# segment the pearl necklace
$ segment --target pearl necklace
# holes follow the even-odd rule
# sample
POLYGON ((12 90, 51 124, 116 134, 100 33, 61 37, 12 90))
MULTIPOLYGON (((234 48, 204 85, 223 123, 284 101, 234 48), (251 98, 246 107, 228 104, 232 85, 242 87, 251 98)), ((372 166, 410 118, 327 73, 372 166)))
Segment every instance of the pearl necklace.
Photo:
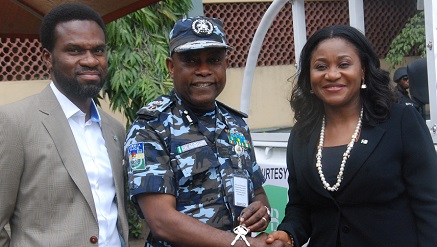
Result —
POLYGON ((324 142, 325 122, 325 116, 323 117, 321 130, 320 135, 319 144, 317 148, 316 161, 316 166, 321 180, 325 189, 329 191, 337 191, 343 178, 343 174, 346 162, 349 157, 355 141, 361 128, 362 119, 363 113, 363 108, 361 108, 360 116, 357 125, 345 152, 344 151, 343 157, 337 177, 336 183, 332 186, 327 182, 326 183, 325 177, 322 170, 322 165, 321 161, 322 157, 322 151, 324 142))

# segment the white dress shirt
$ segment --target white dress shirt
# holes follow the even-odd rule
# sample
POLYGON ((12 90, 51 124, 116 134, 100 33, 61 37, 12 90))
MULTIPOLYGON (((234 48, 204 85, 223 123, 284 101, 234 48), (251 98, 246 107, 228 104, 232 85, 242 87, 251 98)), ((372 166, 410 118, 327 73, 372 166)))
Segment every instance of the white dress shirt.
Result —
POLYGON ((110 162, 104 139, 102 134, 101 125, 101 120, 94 101, 92 101, 91 108, 91 118, 85 122, 85 114, 64 95, 57 89, 52 81, 50 85, 68 121, 76 141, 87 174, 91 189, 97 214, 99 230, 98 246, 118 247, 121 246, 120 237, 116 226, 118 213, 115 198, 115 186, 110 162))

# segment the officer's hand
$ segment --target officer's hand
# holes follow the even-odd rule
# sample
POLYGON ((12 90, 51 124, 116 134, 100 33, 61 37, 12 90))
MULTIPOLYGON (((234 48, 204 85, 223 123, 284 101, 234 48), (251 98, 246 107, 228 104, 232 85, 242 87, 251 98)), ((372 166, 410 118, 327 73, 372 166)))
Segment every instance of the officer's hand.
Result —
POLYGON ((270 220, 271 219, 267 209, 260 201, 254 201, 254 202, 249 205, 249 206, 242 210, 242 213, 238 219, 241 223, 245 225, 250 231, 251 232, 259 232, 264 231, 267 227, 270 220))

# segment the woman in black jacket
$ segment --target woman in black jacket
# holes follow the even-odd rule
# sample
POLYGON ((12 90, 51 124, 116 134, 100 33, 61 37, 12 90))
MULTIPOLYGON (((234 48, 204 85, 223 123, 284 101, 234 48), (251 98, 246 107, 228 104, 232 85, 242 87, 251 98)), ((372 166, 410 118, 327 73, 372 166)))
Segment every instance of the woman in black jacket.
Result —
POLYGON ((286 214, 277 231, 268 236, 267 244, 277 239, 295 246, 301 246, 309 240, 308 246, 327 247, 382 247, 393 246, 400 247, 437 247, 437 157, 430 133, 423 119, 413 107, 397 104, 389 85, 389 73, 381 69, 378 57, 363 34, 353 27, 340 25, 328 27, 320 30, 310 37, 301 54, 300 71, 291 96, 290 104, 295 113, 295 124, 290 136, 287 151, 287 164, 289 171, 289 201, 286 208, 286 214))

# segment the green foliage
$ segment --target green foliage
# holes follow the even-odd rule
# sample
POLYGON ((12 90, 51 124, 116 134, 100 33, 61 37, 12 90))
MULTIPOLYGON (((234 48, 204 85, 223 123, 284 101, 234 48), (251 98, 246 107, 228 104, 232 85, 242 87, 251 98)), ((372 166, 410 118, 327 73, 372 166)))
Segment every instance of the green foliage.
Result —
POLYGON ((168 40, 168 36, 175 22, 191 9, 192 5, 191 0, 164 0, 130 14, 107 25, 108 41, 108 58, 109 62, 108 73, 108 81, 102 90, 104 96, 108 96, 112 110, 117 111, 122 111, 127 119, 127 127, 133 122, 136 116, 136 112, 143 106, 160 95, 169 93, 173 85, 167 69, 165 61, 169 53, 168 40))
POLYGON ((142 225, 141 220, 135 208, 132 204, 134 204, 130 201, 129 200, 127 210, 129 229, 129 236, 131 237, 138 238, 141 236, 142 232, 142 225))
POLYGON ((402 63, 403 57, 411 55, 417 55, 426 56, 426 39, 425 28, 424 13, 425 12, 421 11, 412 17, 411 17, 404 27, 399 35, 395 37, 390 46, 390 49, 385 59, 387 62, 391 64, 391 69, 393 69, 398 65, 402 63))

